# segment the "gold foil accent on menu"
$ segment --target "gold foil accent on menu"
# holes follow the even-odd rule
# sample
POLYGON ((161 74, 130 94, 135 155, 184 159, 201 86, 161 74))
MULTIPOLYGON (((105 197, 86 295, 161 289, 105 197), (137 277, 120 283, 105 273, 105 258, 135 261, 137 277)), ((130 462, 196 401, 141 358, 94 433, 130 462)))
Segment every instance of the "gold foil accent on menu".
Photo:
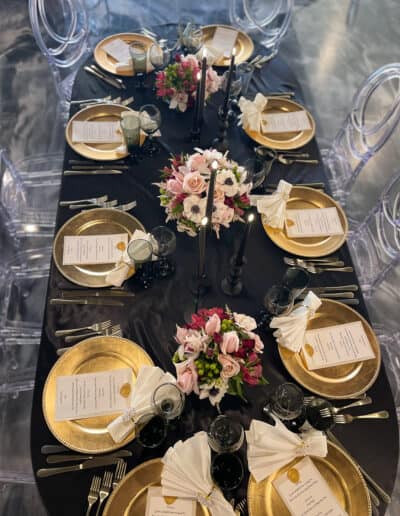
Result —
POLYGON ((297 483, 300 481, 300 475, 299 471, 295 468, 290 468, 287 472, 287 477, 291 482, 296 484, 297 483))

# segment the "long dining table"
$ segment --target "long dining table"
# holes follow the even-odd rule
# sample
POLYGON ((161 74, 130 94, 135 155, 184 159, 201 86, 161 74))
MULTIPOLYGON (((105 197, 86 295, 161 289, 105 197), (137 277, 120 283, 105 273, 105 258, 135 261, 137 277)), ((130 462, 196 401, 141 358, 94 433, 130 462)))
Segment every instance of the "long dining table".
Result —
MULTIPOLYGON (((195 308, 195 300, 189 286, 197 265, 198 255, 198 240, 176 231, 177 245, 175 256, 176 272, 171 278, 155 280, 150 288, 144 289, 134 277, 127 282, 127 288, 135 293, 134 297, 125 299, 123 307, 70 305, 54 306, 47 302, 37 368, 31 422, 31 449, 33 470, 47 466, 41 445, 57 443, 45 422, 42 407, 42 393, 47 376, 58 358, 56 351, 65 344, 54 333, 58 328, 84 326, 92 322, 110 319, 122 326, 123 336, 140 345, 160 368, 174 373, 172 356, 176 349, 175 330, 195 308)), ((159 202, 157 183, 162 168, 167 164, 171 153, 191 153, 194 147, 208 148, 217 134, 219 125, 217 110, 223 98, 222 91, 215 94, 205 109, 201 142, 188 142, 192 121, 192 110, 182 113, 170 109, 166 103, 156 97, 152 88, 136 89, 136 78, 125 78, 126 97, 134 95, 133 109, 139 109, 142 104, 155 103, 162 113, 161 135, 159 142, 160 152, 152 157, 147 156, 118 176, 63 176, 59 200, 95 197, 106 194, 122 203, 136 199, 137 205, 131 213, 141 221, 148 232, 156 226, 165 224, 165 213, 159 202)), ((247 262, 243 272, 244 291, 237 297, 228 297, 221 291, 221 281, 228 271, 229 262, 244 229, 243 224, 234 222, 229 229, 222 229, 219 240, 214 234, 209 237, 206 253, 206 271, 212 287, 200 300, 200 307, 229 306, 232 310, 256 317, 263 305, 263 298, 269 287, 280 281, 286 269, 283 258, 287 254, 269 239, 258 216, 250 235, 246 254, 247 262)), ((360 464, 388 493, 392 491, 396 475, 398 455, 398 426, 393 398, 383 363, 377 379, 368 391, 373 400, 372 405, 359 411, 364 413, 384 409, 389 410, 390 418, 383 421, 362 421, 334 427, 334 432, 360 464)), ((246 402, 228 395, 222 401, 220 410, 241 422, 247 430, 253 418, 262 418, 262 407, 273 388, 291 378, 281 361, 275 339, 270 331, 259 331, 265 346, 262 362, 267 385, 245 388, 246 402)), ((48 514, 56 516, 85 514, 88 490, 93 473, 84 471, 37 479, 37 485, 48 514)), ((218 411, 206 400, 200 400, 193 394, 187 398, 183 414, 174 431, 169 433, 165 444, 153 450, 144 449, 134 440, 127 447, 134 453, 128 460, 128 470, 149 459, 162 456, 175 441, 187 438, 197 431, 206 429, 218 411)), ((288 65, 277 56, 254 74, 249 88, 254 92, 293 90, 299 103, 304 104, 301 87, 288 65)), ((326 182, 319 148, 314 137, 303 149, 319 161, 319 165, 295 164, 289 166, 274 163, 268 182, 276 183, 282 178, 292 183, 313 182, 326 182)), ((75 80, 71 99, 82 99, 110 95, 117 96, 120 92, 85 72, 82 65, 75 80)), ((252 155, 255 144, 235 122, 228 129, 229 156, 241 164, 252 155)), ((311 277, 311 286, 358 283, 355 273, 329 272, 311 277)), ((62 276, 53 261, 51 265, 47 299, 56 298, 60 289, 79 288, 62 276)), ((67 207, 60 207, 57 214, 56 231, 74 214, 67 207)), ((65 150, 64 169, 69 169, 70 159, 83 159, 66 144, 65 150)), ((337 252, 347 266, 353 263, 346 244, 337 252)), ((239 501, 247 492, 248 472, 234 498, 239 501)), ((360 304, 355 309, 368 320, 368 313, 360 292, 360 304)), ((386 505, 381 503, 379 513, 384 514, 386 505)), ((70 116, 79 109, 72 104, 70 116)), ((169 222, 169 228, 176 230, 175 222, 169 222)), ((264 51, 256 48, 257 54, 264 51)))

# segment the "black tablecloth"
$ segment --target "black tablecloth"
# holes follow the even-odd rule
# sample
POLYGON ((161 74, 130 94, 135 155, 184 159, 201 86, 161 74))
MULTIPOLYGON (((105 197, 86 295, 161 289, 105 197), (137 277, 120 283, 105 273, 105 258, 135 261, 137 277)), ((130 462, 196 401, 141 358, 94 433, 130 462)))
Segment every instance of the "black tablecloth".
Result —
MULTIPOLYGON (((171 358, 176 348, 173 337, 176 324, 184 323, 184 314, 194 310, 194 300, 188 285, 197 264, 197 239, 177 232, 176 273, 171 279, 157 281, 149 290, 142 290, 133 278, 128 286, 138 294, 123 307, 47 306, 39 357, 32 413, 31 432, 32 461, 34 470, 47 466, 39 447, 56 442, 44 420, 41 402, 44 381, 57 358, 56 349, 63 346, 63 342, 54 336, 55 329, 82 326, 92 322, 110 319, 121 324, 124 336, 138 343, 149 353, 155 364, 174 373, 171 358)), ((168 150, 175 152, 191 152, 194 146, 184 141, 191 127, 192 111, 184 114, 170 110, 166 104, 156 99, 151 89, 142 92, 134 88, 135 79, 127 79, 127 96, 135 95, 133 107, 137 109, 145 103, 156 103, 163 114, 162 139, 164 147, 158 156, 145 159, 120 176, 63 177, 60 200, 91 197, 108 194, 110 199, 118 199, 121 203, 136 199, 138 204, 133 213, 148 230, 165 222, 165 212, 159 205, 157 186, 152 185, 159 179, 159 171, 168 161, 168 150)), ((242 223, 233 224, 229 230, 223 228, 219 241, 214 234, 209 238, 207 252, 207 272, 213 287, 201 302, 203 307, 223 306, 227 304, 235 311, 256 316, 262 306, 263 297, 268 288, 282 277, 285 267, 282 257, 286 254, 274 245, 266 235, 259 220, 254 225, 249 241, 244 279, 245 289, 240 297, 229 298, 222 293, 220 284, 240 235, 244 228, 242 223)), ((398 432, 395 406, 383 365, 378 379, 369 392, 374 402, 365 412, 386 408, 390 413, 390 420, 375 422, 361 422, 335 428, 335 432, 364 467, 390 493, 396 476, 398 449, 398 432)), ((226 395, 221 404, 222 411, 241 421, 247 430, 252 418, 262 418, 260 408, 271 390, 279 384, 290 379, 280 360, 275 341, 271 334, 261 333, 265 346, 263 361, 264 375, 270 384, 246 389, 247 404, 234 397, 226 395)), ((55 516, 84 514, 89 485, 93 472, 80 472, 36 480, 48 513, 55 516)), ((201 402, 192 394, 187 400, 185 411, 176 431, 170 435, 164 446, 154 451, 144 450, 135 441, 129 446, 134 456, 128 460, 129 469, 148 459, 162 455, 178 439, 184 439, 201 429, 205 430, 217 413, 207 400, 201 402)), ((285 89, 295 90, 297 99, 302 102, 301 88, 287 65, 276 57, 261 72, 256 72, 251 87, 264 92, 285 89)), ((269 182, 277 182, 281 178, 294 182, 324 181, 323 166, 305 166, 298 164, 289 167, 275 164, 269 182)), ((81 70, 77 76, 72 98, 79 99, 119 93, 81 70)), ((254 144, 239 127, 231 126, 228 133, 230 157, 242 164, 251 154, 254 144)), ((212 99, 210 106, 206 108, 201 147, 209 147, 219 127, 216 109, 223 97, 219 92, 212 99)), ((326 273, 312 278, 312 285, 357 283, 355 274, 326 273)), ((56 297, 59 288, 73 287, 52 264, 47 298, 56 297)), ((314 139, 303 149, 313 157, 320 158, 317 145, 314 139)), ((72 215, 67 208, 60 208, 57 229, 72 215)), ((69 168, 68 160, 80 157, 66 145, 64 168, 69 168)), ((347 265, 352 262, 346 245, 338 253, 347 265)), ((246 494, 247 476, 237 494, 238 499, 246 494)), ((362 300, 358 309, 363 316, 368 317, 362 300)), ((169 225, 175 231, 175 223, 169 225)))

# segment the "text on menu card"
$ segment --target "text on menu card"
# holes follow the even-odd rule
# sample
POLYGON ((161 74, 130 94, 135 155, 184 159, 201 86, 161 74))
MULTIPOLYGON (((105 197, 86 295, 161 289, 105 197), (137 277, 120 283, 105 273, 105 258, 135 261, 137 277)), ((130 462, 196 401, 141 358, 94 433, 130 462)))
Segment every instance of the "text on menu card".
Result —
POLYGON ((122 135, 120 131, 120 122, 110 121, 103 121, 99 122, 91 121, 73 121, 72 126, 72 143, 122 143, 122 135))
POLYGON ((273 484, 292 516, 346 516, 347 512, 341 508, 333 493, 313 462, 309 457, 305 457, 286 472, 278 476, 273 482, 273 484))
POLYGON ((285 223, 286 231, 288 238, 296 238, 317 237, 339 235, 344 233, 342 225, 336 207, 331 208, 309 209, 287 209, 285 223))
POLYGON ((309 130, 312 128, 308 115, 304 110, 299 111, 282 113, 276 113, 264 114, 261 119, 262 131, 265 134, 271 133, 294 132, 309 130))
POLYGON ((307 331, 305 336, 306 342, 304 349, 304 356, 309 370, 313 370, 372 359, 376 356, 375 355, 363 326, 359 320, 355 322, 327 327, 307 331))
POLYGON ((214 48, 220 52, 226 57, 230 57, 236 41, 238 34, 236 30, 230 28, 220 27, 216 27, 211 44, 211 47, 214 48))
POLYGON ((129 235, 126 233, 122 234, 102 235, 64 236, 63 259, 63 265, 89 265, 115 263, 121 259, 123 253, 127 248, 129 235))
POLYGON ((147 494, 147 500, 145 516, 195 516, 196 512, 196 503, 194 500, 178 498, 172 499, 164 498, 161 487, 149 487, 147 494))
POLYGON ((122 412, 130 407, 130 401, 132 386, 132 371, 129 367, 110 371, 63 376, 57 377, 56 384, 56 412, 55 421, 80 419, 122 412))

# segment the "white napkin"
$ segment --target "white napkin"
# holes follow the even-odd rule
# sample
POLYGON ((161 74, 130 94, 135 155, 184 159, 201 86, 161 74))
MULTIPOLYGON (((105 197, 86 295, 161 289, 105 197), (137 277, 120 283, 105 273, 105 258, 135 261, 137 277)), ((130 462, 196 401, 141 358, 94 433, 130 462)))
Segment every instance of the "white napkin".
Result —
MULTIPOLYGON (((206 61, 208 66, 212 66, 215 62, 219 61, 223 56, 224 55, 222 51, 210 45, 207 45, 206 48, 206 55, 205 53, 206 61)), ((203 53, 203 49, 201 49, 197 52, 196 56, 200 63, 201 61, 202 63, 203 53)))
POLYGON ((135 423, 142 415, 154 413, 154 408, 152 402, 152 397, 153 393, 158 386, 164 383, 176 383, 174 376, 167 372, 167 374, 158 367, 152 366, 142 366, 139 371, 136 382, 133 388, 131 399, 131 408, 123 414, 119 416, 108 425, 107 429, 114 441, 118 443, 124 440, 135 428, 135 423))
POLYGON ((207 434, 204 432, 198 432, 192 437, 183 442, 179 440, 173 447, 169 448, 162 460, 164 465, 161 477, 162 492, 163 496, 169 496, 194 499, 210 509, 212 516, 234 516, 234 511, 232 507, 224 497, 222 493, 214 484, 210 473, 211 461, 211 453, 208 443, 207 434))
POLYGON ((127 278, 132 268, 134 269, 134 265, 130 259, 127 250, 129 243, 135 240, 139 239, 143 239, 149 241, 151 240, 151 235, 144 232, 140 230, 135 230, 130 240, 126 249, 122 253, 120 261, 116 263, 115 267, 107 274, 106 279, 107 284, 115 286, 120 287, 127 278))
POLYGON ((300 434, 296 434, 287 429, 283 423, 273 415, 271 415, 275 422, 275 426, 256 420, 252 421, 249 431, 246 431, 247 447, 247 454, 249 469, 257 482, 261 481, 287 464, 297 457, 302 457, 308 455, 323 457, 327 456, 327 439, 323 432, 312 429, 300 434))
POLYGON ((262 123, 262 115, 265 108, 267 106, 268 100, 265 96, 258 92, 253 102, 242 96, 239 100, 239 107, 242 113, 239 116, 239 121, 238 125, 243 125, 244 128, 253 131, 261 132, 262 128, 261 121, 262 123))
POLYGON ((278 328, 273 334, 276 338, 278 343, 283 346, 294 352, 299 352, 305 343, 305 335, 309 319, 312 317, 321 305, 321 300, 311 290, 302 302, 301 305, 296 308, 288 315, 275 317, 271 320, 270 325, 271 328, 278 328))
POLYGON ((286 205, 289 198, 292 187, 292 185, 284 180, 280 180, 276 190, 274 194, 263 196, 262 198, 257 200, 257 211, 263 215, 264 215, 265 221, 268 226, 275 228, 283 229, 286 215, 286 205))

